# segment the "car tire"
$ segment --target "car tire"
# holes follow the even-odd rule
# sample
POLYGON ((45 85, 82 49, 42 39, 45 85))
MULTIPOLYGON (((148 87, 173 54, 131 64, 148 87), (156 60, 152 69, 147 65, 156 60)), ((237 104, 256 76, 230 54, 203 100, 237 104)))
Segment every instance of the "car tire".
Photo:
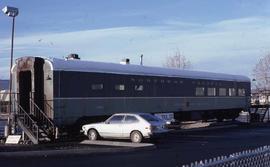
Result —
POLYGON ((141 142, 143 138, 142 134, 138 131, 133 131, 130 136, 130 140, 135 143, 140 143, 141 142))
POLYGON ((88 136, 89 140, 92 140, 93 141, 98 139, 99 135, 97 131, 93 129, 92 129, 88 131, 88 136))

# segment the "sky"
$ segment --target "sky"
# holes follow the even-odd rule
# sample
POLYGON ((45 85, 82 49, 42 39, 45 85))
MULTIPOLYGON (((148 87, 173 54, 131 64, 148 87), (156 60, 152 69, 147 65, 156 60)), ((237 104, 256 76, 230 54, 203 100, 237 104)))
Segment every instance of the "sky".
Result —
MULTIPOLYGON (((259 59, 270 53, 270 1, 264 0, 161 0, 82 0, 78 1, 64 0, 0 0, 0 9, 7 5, 19 8, 19 13, 15 21, 14 59, 24 56, 38 56, 62 58, 71 53, 77 53, 84 60, 119 63, 122 58, 131 58, 131 64, 139 64, 140 55, 144 54, 144 66, 163 66, 167 56, 172 56, 178 51, 192 62, 192 70, 248 75, 252 79, 252 70, 259 59)), ((12 19, 0 12, 0 79, 5 79, 9 77, 10 46, 12 19)))

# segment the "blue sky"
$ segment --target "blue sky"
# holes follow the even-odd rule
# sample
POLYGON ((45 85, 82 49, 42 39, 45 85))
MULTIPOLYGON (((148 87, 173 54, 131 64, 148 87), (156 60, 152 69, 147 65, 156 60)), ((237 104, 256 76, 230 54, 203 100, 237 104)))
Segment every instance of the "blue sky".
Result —
MULTIPOLYGON (((167 56, 173 55, 178 50, 192 62, 193 70, 198 70, 247 75, 251 77, 253 67, 258 59, 270 52, 270 1, 260 0, 172 0, 109 0, 82 0, 78 1, 58 0, 48 0, 44 1, 38 0, 0 0, 0 9, 7 5, 20 8, 20 13, 16 20, 16 33, 14 57, 28 56, 63 57, 70 53, 78 53, 83 60, 105 61, 118 63, 123 57, 129 57, 132 64, 138 64, 140 53, 145 55, 145 65, 154 66, 162 66, 167 56)), ((0 13, 0 78, 8 78, 11 28, 11 19, 0 13)))

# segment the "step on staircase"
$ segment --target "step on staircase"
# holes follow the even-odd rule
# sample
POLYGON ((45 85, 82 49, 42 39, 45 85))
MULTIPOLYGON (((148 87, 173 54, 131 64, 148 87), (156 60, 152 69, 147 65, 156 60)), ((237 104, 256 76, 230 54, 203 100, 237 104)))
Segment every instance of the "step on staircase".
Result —
MULTIPOLYGON (((56 127, 50 118, 37 106, 32 98, 30 98, 30 111, 28 112, 25 111, 16 100, 14 100, 16 104, 17 107, 16 118, 17 123, 22 130, 31 141, 34 144, 38 144, 43 143, 50 142, 56 139, 56 127)), ((51 106, 50 109, 52 109, 51 106)))

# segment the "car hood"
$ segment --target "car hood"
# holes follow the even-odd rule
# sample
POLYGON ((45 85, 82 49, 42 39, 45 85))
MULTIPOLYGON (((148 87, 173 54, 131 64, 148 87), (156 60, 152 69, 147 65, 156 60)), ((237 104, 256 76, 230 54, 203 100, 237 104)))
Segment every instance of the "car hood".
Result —
POLYGON ((94 126, 102 124, 104 124, 104 122, 97 122, 99 123, 94 123, 82 125, 85 126, 94 126))

